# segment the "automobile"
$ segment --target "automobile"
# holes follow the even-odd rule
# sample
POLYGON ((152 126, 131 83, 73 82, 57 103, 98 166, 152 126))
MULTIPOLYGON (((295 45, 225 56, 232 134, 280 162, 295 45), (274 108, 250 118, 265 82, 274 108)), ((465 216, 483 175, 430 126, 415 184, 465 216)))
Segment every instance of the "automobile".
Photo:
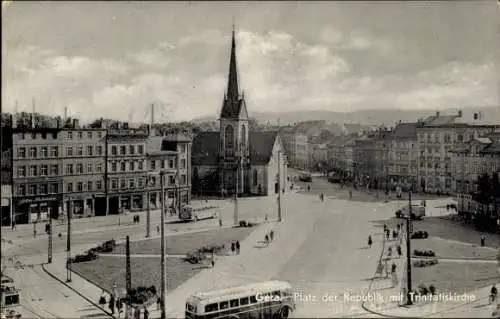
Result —
POLYGON ((328 182, 333 183, 340 183, 342 181, 340 177, 335 175, 330 176, 328 178, 328 182))
MULTIPOLYGON (((410 216, 412 220, 421 220, 426 215, 425 208, 423 205, 416 204, 412 204, 412 209, 411 216, 410 216)), ((397 210, 396 209, 395 216, 398 218, 406 218, 408 217, 409 209, 409 205, 407 205, 402 208, 397 210)))
POLYGON ((311 174, 303 173, 305 174, 300 174, 299 179, 299 181, 306 182, 312 182, 312 179, 311 174))

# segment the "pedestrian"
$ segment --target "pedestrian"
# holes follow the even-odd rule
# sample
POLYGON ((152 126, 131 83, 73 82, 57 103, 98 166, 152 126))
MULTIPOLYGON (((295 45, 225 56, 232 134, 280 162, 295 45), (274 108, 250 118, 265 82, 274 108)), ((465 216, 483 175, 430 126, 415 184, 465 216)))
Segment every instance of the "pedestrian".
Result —
POLYGON ((266 212, 265 216, 265 220, 267 223, 268 219, 268 216, 266 212))
POLYGON ((388 225, 384 224, 383 228, 384 230, 384 234, 387 230, 387 226, 388 225))
POLYGON ((269 243, 269 236, 267 233, 265 236, 265 242, 267 246, 269 243))
POLYGON ((235 245, 236 247, 236 253, 239 254, 240 252, 240 242, 238 241, 237 240, 235 245))
POLYGON ((215 265, 215 260, 212 258, 211 263, 213 269, 215 265))
POLYGON ((233 256, 235 253, 235 251, 236 247, 235 242, 231 242, 231 249, 233 256))
POLYGON ((12 230, 14 231, 16 229, 16 225, 14 220, 12 223, 12 230))
POLYGON ((387 228, 386 235, 386 239, 389 240, 390 234, 389 230, 387 228))
POLYGON ((109 304, 109 306, 108 304, 110 310, 113 315, 114 315, 115 311, 115 298, 112 294, 110 297, 109 304))
POLYGON ((158 235, 160 232, 160 228, 158 225, 156 228, 158 235))
POLYGON ((485 237, 483 234, 480 239, 481 245, 481 247, 484 247, 485 245, 485 237))
POLYGON ((135 312, 134 315, 135 319, 140 319, 140 308, 136 307, 138 308, 135 308, 135 312))
POLYGON ((219 226, 222 227, 222 218, 219 218, 219 226))
POLYGON ((117 298, 116 307, 119 314, 122 312, 123 306, 123 300, 121 298, 117 298))
POLYGON ((270 237, 271 243, 273 241, 274 237, 274 230, 271 230, 270 233, 270 237))
POLYGON ((36 238, 37 232, 36 227, 33 231, 33 235, 35 239, 36 238))
POLYGON ((368 240, 368 245, 370 249, 373 243, 371 235, 369 235, 368 240))
POLYGON ((397 234, 396 230, 394 230, 392 231, 393 239, 396 239, 397 238, 397 234))
POLYGON ((162 297, 158 296, 157 301, 157 310, 160 310, 161 306, 160 308, 161 304, 161 298, 162 297))
POLYGON ((144 313, 143 317, 144 319, 148 319, 149 317, 149 312, 146 307, 145 305, 144 308, 144 313))

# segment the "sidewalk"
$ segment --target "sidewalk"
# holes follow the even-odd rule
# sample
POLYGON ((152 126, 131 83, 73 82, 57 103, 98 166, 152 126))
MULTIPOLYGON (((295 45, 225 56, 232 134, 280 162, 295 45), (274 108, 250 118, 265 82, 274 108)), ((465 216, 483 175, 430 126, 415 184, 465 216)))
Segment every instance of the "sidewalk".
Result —
MULTIPOLYGON (((369 295, 374 296, 376 300, 370 301, 363 304, 364 309, 374 315, 380 316, 406 318, 427 317, 479 317, 490 317, 496 305, 489 305, 488 299, 491 287, 486 287, 463 294, 451 294, 445 293, 437 296, 442 300, 434 301, 417 301, 411 306, 406 306, 406 253, 406 232, 401 232, 401 245, 403 252, 401 259, 396 258, 391 260, 397 265, 398 286, 392 287, 390 279, 383 279, 375 280, 370 284, 369 295)), ((385 245, 383 255, 387 255, 387 249, 388 245, 385 245)), ((418 287, 412 287, 416 291, 418 287)))

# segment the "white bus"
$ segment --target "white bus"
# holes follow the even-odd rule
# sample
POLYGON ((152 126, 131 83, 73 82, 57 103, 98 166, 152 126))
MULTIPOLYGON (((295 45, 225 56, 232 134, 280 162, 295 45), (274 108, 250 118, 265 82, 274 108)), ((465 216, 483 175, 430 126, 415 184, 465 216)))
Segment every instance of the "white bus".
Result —
POLYGON ((187 298, 185 310, 185 319, 214 318, 253 318, 257 319, 278 318, 288 318, 295 309, 295 303, 291 284, 285 281, 266 281, 268 282, 257 283, 228 288, 202 293, 195 293, 187 298))

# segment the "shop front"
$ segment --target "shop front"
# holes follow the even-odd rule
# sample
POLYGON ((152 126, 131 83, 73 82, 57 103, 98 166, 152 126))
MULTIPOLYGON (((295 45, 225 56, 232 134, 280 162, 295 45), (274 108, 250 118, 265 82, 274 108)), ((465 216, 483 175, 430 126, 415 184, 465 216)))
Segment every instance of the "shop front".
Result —
POLYGON ((51 197, 44 197, 22 198, 16 199, 15 197, 13 201, 14 205, 14 210, 13 214, 16 224, 22 224, 40 222, 47 221, 51 215, 54 219, 58 219, 59 213, 60 196, 53 196, 51 197))

